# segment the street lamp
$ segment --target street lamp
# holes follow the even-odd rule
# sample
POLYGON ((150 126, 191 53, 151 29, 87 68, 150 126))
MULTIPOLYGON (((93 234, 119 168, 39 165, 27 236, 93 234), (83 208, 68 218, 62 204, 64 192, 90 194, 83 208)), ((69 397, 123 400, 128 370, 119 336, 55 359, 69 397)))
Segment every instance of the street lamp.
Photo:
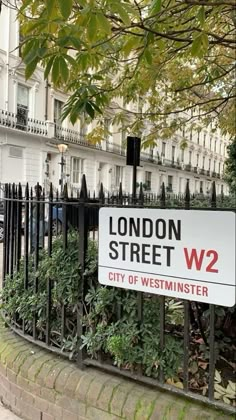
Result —
POLYGON ((63 193, 63 189, 64 185, 63 186, 64 172, 64 168, 65 162, 63 154, 67 151, 68 147, 67 145, 62 143, 63 144, 58 144, 58 149, 61 155, 61 159, 60 163, 61 167, 60 181, 59 181, 61 188, 61 194, 63 193))

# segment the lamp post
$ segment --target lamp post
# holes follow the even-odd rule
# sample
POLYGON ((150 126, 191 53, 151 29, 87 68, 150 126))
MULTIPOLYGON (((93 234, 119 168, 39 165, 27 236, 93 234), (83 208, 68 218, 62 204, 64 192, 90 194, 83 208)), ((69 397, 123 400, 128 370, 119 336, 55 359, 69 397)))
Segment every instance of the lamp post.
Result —
POLYGON ((68 147, 67 145, 62 143, 58 145, 58 149, 61 155, 61 159, 60 163, 61 167, 60 182, 59 181, 61 188, 61 194, 63 193, 63 189, 64 185, 63 186, 64 174, 64 167, 65 163, 64 158, 64 153, 67 151, 68 147))

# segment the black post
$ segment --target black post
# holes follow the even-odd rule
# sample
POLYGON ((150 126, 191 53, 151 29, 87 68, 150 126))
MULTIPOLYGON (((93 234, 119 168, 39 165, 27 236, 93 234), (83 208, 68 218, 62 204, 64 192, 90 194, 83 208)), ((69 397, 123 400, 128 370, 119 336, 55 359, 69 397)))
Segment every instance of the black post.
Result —
POLYGON ((133 174, 132 191, 132 200, 134 204, 136 201, 136 193, 137 175, 137 159, 136 146, 136 142, 134 142, 134 152, 133 169, 133 174))
POLYGON ((84 356, 84 351, 81 347, 82 341, 81 337, 83 333, 83 325, 82 321, 84 314, 84 297, 86 293, 86 287, 84 279, 85 265, 86 256, 88 244, 88 215, 86 205, 85 205, 88 198, 87 192, 86 179, 84 174, 82 180, 80 195, 79 206, 79 257, 78 255, 81 271, 81 277, 79 285, 79 294, 77 314, 77 334, 79 338, 78 364, 81 369, 85 366, 83 364, 84 356))
MULTIPOLYGON (((166 313, 165 308, 165 296, 159 296, 159 302, 160 306, 159 310, 160 318, 160 349, 161 355, 165 350, 165 317, 166 313)), ((163 181, 162 186, 161 195, 160 206, 163 210, 166 206, 165 195, 165 185, 163 181)), ((164 373, 163 368, 164 367, 160 366, 159 373, 159 379, 160 383, 164 383, 165 376, 164 373)))
POLYGON ((7 234, 7 228, 9 215, 8 213, 9 201, 6 200, 8 197, 8 184, 5 184, 4 195, 5 201, 4 199, 4 217, 5 225, 3 243, 3 267, 2 276, 3 288, 5 284, 5 277, 7 272, 8 262, 7 243, 8 239, 7 234))
MULTIPOLYGON (((50 344, 51 322, 51 316, 52 286, 52 282, 51 278, 47 278, 47 295, 46 316, 46 329, 45 340, 47 345, 49 346, 50 344)), ((48 256, 51 257, 52 251, 52 228, 53 206, 53 194, 52 183, 50 183, 49 199, 48 222, 48 256)))
POLYGON ((61 193, 61 197, 64 191, 64 169, 65 163, 64 159, 63 152, 61 154, 61 159, 60 163, 61 167, 61 177, 60 181, 61 193))
MULTIPOLYGON (((188 300, 184 300, 184 353, 184 364, 183 381, 184 389, 188 391, 189 385, 189 349, 190 343, 189 339, 190 335, 190 303, 188 300)), ((187 181, 185 195, 185 209, 188 210, 190 209, 190 196, 189 181, 187 181)))
POLYGON ((133 166, 133 171, 132 192, 132 203, 136 203, 136 193, 137 173, 137 166, 139 166, 140 162, 140 149, 141 139, 137 137, 133 137, 129 136, 127 138, 127 143, 126 164, 132 166, 133 166))
MULTIPOLYGON (((211 401, 215 400, 214 399, 214 388, 215 366, 216 361, 215 342, 215 305, 211 304, 209 305, 210 313, 210 324, 209 345, 209 354, 210 352, 209 361, 209 379, 208 396, 211 401)), ((212 184, 211 195, 211 207, 214 211, 216 208, 216 187, 215 182, 214 180, 212 184)))
MULTIPOLYGON (((29 271, 29 236, 30 232, 29 221, 29 187, 27 182, 25 190, 25 215, 24 236, 24 289, 26 290, 28 289, 29 271)), ((23 333, 25 333, 25 329, 26 325, 25 326, 25 321, 23 318, 23 323, 22 330, 23 328, 23 333)))
POLYGON ((17 273, 19 270, 21 255, 21 248, 22 220, 22 188, 20 183, 19 182, 18 191, 18 196, 16 212, 17 210, 16 218, 17 216, 16 227, 16 265, 17 273))

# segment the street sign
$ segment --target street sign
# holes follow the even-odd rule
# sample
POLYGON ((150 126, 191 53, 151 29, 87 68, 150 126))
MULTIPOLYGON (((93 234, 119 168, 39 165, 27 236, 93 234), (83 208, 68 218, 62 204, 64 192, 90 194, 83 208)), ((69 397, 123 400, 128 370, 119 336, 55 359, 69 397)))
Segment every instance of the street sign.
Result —
POLYGON ((106 285, 161 295, 202 302, 231 307, 235 304, 236 284, 235 256, 236 252, 235 240, 236 232, 236 214, 231 211, 212 211, 190 210, 119 208, 101 208, 99 214, 99 283, 106 285))

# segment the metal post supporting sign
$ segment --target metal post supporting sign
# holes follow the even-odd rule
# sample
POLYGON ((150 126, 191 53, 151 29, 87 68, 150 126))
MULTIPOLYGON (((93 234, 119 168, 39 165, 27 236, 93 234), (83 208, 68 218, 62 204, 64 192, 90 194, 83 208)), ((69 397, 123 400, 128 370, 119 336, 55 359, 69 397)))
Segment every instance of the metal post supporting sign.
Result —
POLYGON ((126 161, 126 165, 133 166, 133 171, 132 192, 132 199, 134 203, 136 200, 136 193, 137 173, 137 168, 140 164, 140 153, 141 139, 137 137, 133 137, 129 136, 127 138, 127 146, 126 161))

